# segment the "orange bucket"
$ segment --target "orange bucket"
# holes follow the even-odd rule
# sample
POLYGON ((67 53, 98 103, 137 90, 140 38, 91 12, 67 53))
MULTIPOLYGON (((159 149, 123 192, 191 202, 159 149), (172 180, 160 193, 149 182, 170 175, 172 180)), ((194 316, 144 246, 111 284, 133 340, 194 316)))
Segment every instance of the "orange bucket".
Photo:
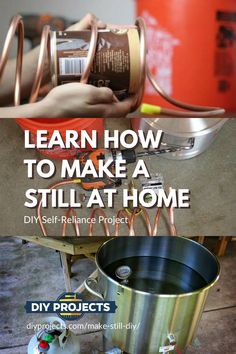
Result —
MULTIPOLYGON (((23 130, 29 130, 31 133, 32 142, 36 144, 36 134, 38 130, 47 130, 49 134, 49 138, 53 134, 54 130, 58 130, 63 138, 65 138, 66 130, 75 130, 78 132, 85 129, 89 134, 94 130, 98 131, 98 136, 99 140, 102 136, 104 131, 104 118, 74 118, 70 119, 66 118, 49 119, 43 118, 39 119, 29 118, 20 118, 16 120, 23 130)), ((59 159, 66 159, 73 158, 80 150, 75 148, 67 149, 62 149, 59 147, 55 147, 50 150, 38 149, 39 152, 52 158, 59 159)), ((89 150, 92 148, 88 145, 87 150, 89 150)))
MULTIPOLYGON (((236 0, 230 0, 149 0, 137 0, 137 13, 145 19, 147 26, 148 48, 148 60, 149 66, 157 81, 167 93, 178 99, 194 104, 223 107, 231 111, 236 109, 236 0)), ((143 101, 154 104, 166 105, 165 101, 158 97, 149 83, 147 82, 143 101)))

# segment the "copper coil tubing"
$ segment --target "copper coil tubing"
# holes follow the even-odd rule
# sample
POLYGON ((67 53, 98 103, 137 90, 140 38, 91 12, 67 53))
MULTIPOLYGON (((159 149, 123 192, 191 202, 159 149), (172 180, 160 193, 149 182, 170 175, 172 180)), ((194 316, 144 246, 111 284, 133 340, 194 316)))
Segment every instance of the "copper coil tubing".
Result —
MULTIPOLYGON (((103 216, 103 222, 104 236, 108 237, 111 236, 119 236, 120 231, 120 227, 119 218, 123 217, 127 218, 127 224, 126 224, 128 228, 127 233, 128 236, 136 236, 135 229, 135 222, 138 217, 142 217, 145 226, 147 231, 147 236, 157 236, 159 223, 162 209, 158 208, 152 225, 149 214, 146 208, 142 207, 138 207, 131 211, 124 209, 119 210, 116 216, 114 228, 114 232, 111 232, 110 227, 107 221, 108 217, 103 208, 96 208, 91 211, 89 218, 92 219, 97 217, 95 216, 103 216)), ((67 221, 70 216, 74 216, 72 224, 74 228, 75 234, 77 237, 81 236, 80 226, 77 220, 77 216, 76 212, 73 208, 69 208, 66 213, 66 218, 63 223, 62 230, 62 236, 65 237, 67 228, 67 221)), ((177 234, 174 217, 174 210, 171 206, 171 208, 167 208, 169 232, 171 236, 176 236, 177 234)), ((48 236, 48 232, 43 222, 42 207, 42 199, 40 199, 38 203, 37 212, 39 223, 43 236, 48 236)), ((72 180, 67 180, 56 183, 49 187, 50 190, 59 188, 60 187, 68 185, 77 184, 72 180)), ((88 228, 88 236, 98 236, 94 232, 94 223, 89 223, 88 228)))
MULTIPOLYGON (((137 28, 139 32, 140 44, 140 59, 141 67, 139 81, 140 83, 138 91, 132 96, 132 110, 136 110, 140 106, 144 92, 146 76, 148 78, 156 91, 160 95, 166 100, 172 104, 182 109, 192 111, 190 112, 180 111, 169 109, 161 108, 161 113, 170 116, 193 117, 208 117, 225 114, 224 109, 213 107, 206 107, 187 104, 179 101, 169 96, 158 84, 155 80, 150 70, 148 69, 146 57, 148 53, 146 35, 145 23, 143 18, 139 17, 135 23, 135 28, 137 28)), ((2 55, 0 61, 0 79, 1 79, 8 60, 10 48, 16 32, 17 33, 18 45, 16 63, 16 69, 14 93, 14 104, 19 105, 21 101, 21 81, 23 56, 24 34, 24 24, 21 16, 17 15, 12 19, 6 38, 3 48, 2 55)), ((41 40, 38 62, 34 80, 29 100, 30 103, 36 102, 39 94, 39 92, 43 77, 43 71, 45 64, 49 64, 48 67, 50 67, 50 26, 45 26, 42 33, 41 40)), ((91 24, 91 30, 90 45, 87 57, 87 62, 84 70, 82 74, 80 82, 87 83, 89 78, 94 59, 96 54, 96 50, 98 34, 98 27, 96 21, 92 19, 91 24)))

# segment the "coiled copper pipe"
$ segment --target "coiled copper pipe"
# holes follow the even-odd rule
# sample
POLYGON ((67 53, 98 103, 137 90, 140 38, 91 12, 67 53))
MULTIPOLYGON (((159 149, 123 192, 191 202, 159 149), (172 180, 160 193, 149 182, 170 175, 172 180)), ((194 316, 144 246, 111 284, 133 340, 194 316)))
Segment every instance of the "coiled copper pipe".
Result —
MULTIPOLYGON (((120 227, 120 223, 118 221, 121 216, 127 218, 128 236, 134 236, 136 235, 134 226, 135 222, 138 217, 143 217, 144 224, 147 230, 147 236, 157 236, 158 228, 162 209, 158 208, 154 220, 153 226, 152 226, 149 214, 146 208, 142 207, 139 207, 140 212, 138 214, 136 208, 130 213, 126 210, 123 209, 118 211, 114 227, 114 232, 111 232, 109 225, 107 221, 108 216, 102 208, 96 208, 92 210, 89 218, 92 219, 96 216, 102 216, 104 220, 103 223, 104 232, 104 236, 108 237, 111 236, 119 236, 120 227)), ((79 224, 77 220, 77 215, 75 210, 70 207, 66 213, 66 218, 63 223, 62 232, 62 236, 66 236, 67 225, 67 221, 70 215, 74 216, 72 225, 73 224, 76 236, 81 236, 80 228, 79 224)), ((167 208, 168 214, 168 222, 170 235, 175 236, 177 235, 177 232, 174 219, 174 208, 167 208)), ((42 199, 40 199, 38 203, 37 212, 39 223, 43 236, 48 236, 48 232, 43 222, 42 209, 42 199)), ((66 180, 54 184, 49 187, 50 190, 55 189, 68 185, 73 185, 78 184, 71 180, 66 180)), ((94 233, 94 224, 89 222, 88 229, 88 236, 96 236, 94 233)))
POLYGON ((70 207, 67 211, 66 216, 66 220, 63 224, 62 233, 62 237, 65 237, 66 236, 67 222, 68 219, 71 214, 74 216, 74 221, 73 223, 75 231, 76 236, 80 236, 79 222, 78 224, 76 217, 77 216, 75 210, 71 208, 70 207))
POLYGON ((21 16, 15 16, 12 20, 5 41, 3 48, 2 55, 0 61, 0 78, 1 80, 6 65, 8 60, 9 53, 14 36, 17 30, 18 32, 18 46, 17 51, 16 68, 15 81, 14 100, 14 104, 19 106, 20 102, 20 97, 21 79, 22 71, 23 51, 24 31, 24 27, 23 22, 21 16))
MULTIPOLYGON (((139 17, 135 23, 140 35, 140 58, 141 68, 139 80, 140 83, 138 92, 132 96, 133 103, 132 108, 133 111, 137 109, 141 103, 144 91, 146 78, 147 76, 156 91, 159 94, 170 103, 180 108, 192 111, 190 112, 178 111, 170 109, 161 108, 160 113, 171 116, 192 117, 208 117, 225 114, 224 109, 212 107, 205 107, 187 104, 179 101, 171 97, 158 85, 149 69, 147 67, 147 62, 146 58, 147 54, 147 45, 145 23, 143 19, 139 17)), ((9 51, 15 34, 17 31, 18 39, 18 46, 16 64, 16 70, 14 96, 14 105, 20 105, 20 98, 23 54, 24 34, 24 27, 21 15, 17 15, 12 19, 6 38, 0 62, 0 80, 1 80, 9 55, 9 51)), ((49 26, 45 26, 42 33, 38 63, 34 81, 32 87, 29 101, 32 103, 37 100, 43 77, 43 70, 47 59, 50 67, 50 30, 49 26)), ((89 78, 96 52, 98 33, 98 27, 96 22, 92 19, 91 24, 91 37, 86 66, 81 78, 80 82, 87 83, 89 78)))
MULTIPOLYGON (((45 226, 43 222, 42 215, 42 199, 40 199, 38 203, 37 210, 37 214, 39 222, 40 227, 44 236, 48 236, 48 234, 45 226)), ((51 190, 67 185, 73 185, 75 184, 73 180, 65 180, 67 181, 62 181, 49 186, 50 191, 51 190)), ((72 211, 72 210, 70 207, 66 215, 67 220, 69 216, 72 211)), ((63 228, 63 232, 65 235, 66 229, 66 225, 64 222, 63 228)), ((75 227, 75 228, 77 234, 78 228, 77 224, 75 227)), ((77 236, 79 236, 79 231, 78 234, 77 236)), ((74 212, 73 213, 74 215, 74 212)))
MULTIPOLYGON (((107 215, 106 214, 103 209, 99 208, 95 208, 97 209, 93 209, 91 214, 91 218, 94 218, 95 214, 96 215, 104 217, 104 221, 103 223, 104 229, 104 233, 107 237, 111 236, 110 233, 109 226, 106 220, 107 215)), ((89 225, 89 236, 93 236, 93 229, 94 225, 95 224, 91 223, 89 225)))
MULTIPOLYGON (((3 48, 2 55, 0 61, 0 81, 1 79, 9 57, 9 53, 14 36, 17 31, 18 41, 16 64, 15 86, 14 91, 14 102, 15 106, 19 105, 21 100, 21 88, 22 68, 23 58, 24 36, 24 26, 22 18, 19 14, 12 19, 6 38, 3 48)), ((37 100, 41 84, 43 77, 43 71, 48 55, 48 59, 50 62, 49 49, 49 42, 50 28, 49 26, 45 26, 42 33, 39 54, 38 62, 35 76, 31 91, 29 102, 32 103, 37 100)))

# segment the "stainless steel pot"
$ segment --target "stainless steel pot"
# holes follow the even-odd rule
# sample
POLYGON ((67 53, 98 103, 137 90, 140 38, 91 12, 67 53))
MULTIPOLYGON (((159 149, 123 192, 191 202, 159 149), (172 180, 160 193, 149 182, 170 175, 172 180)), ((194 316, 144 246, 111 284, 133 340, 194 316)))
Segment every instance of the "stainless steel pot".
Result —
POLYGON ((163 157, 171 159, 186 159, 195 157, 205 151, 213 142, 221 129, 228 119, 226 118, 132 118, 131 121, 132 126, 135 131, 140 129, 146 132, 151 129, 152 131, 161 130, 164 132, 161 148, 165 148, 168 146, 176 146, 183 147, 183 150, 171 153, 162 154, 163 157), (193 147, 190 149, 184 149, 184 147, 188 147, 192 142, 193 138, 193 147))
POLYGON ((98 251, 96 257, 96 263, 98 270, 98 279, 90 278, 86 280, 85 285, 88 291, 94 295, 107 301, 115 301, 118 307, 115 314, 104 314, 101 322, 108 326, 104 331, 105 338, 124 351, 131 354, 179 353, 184 350, 192 341, 199 323, 210 288, 217 282, 220 272, 220 266, 215 256, 209 252, 206 248, 192 240, 180 237, 167 237, 120 237, 107 241, 98 251), (97 292, 92 284, 96 283, 101 291, 97 292), (136 330, 129 329, 130 322, 136 326, 136 330), (118 329, 114 329, 114 324, 123 324, 118 329))

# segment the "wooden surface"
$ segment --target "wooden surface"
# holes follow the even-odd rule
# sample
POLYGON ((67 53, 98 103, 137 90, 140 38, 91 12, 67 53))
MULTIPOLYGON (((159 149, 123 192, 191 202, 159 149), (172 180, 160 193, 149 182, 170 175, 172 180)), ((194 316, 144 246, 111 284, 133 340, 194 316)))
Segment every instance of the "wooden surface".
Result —
MULTIPOLYGON (((30 242, 35 244, 55 250, 60 252, 61 261, 64 280, 65 285, 65 289, 68 293, 72 291, 71 276, 71 267, 73 263, 73 258, 78 259, 76 258, 85 257, 93 260, 93 256, 99 248, 108 238, 102 237, 52 237, 48 237, 40 236, 42 237, 34 236, 17 236, 24 241, 30 242)), ((84 288, 83 282, 75 292, 83 292, 84 288)))
POLYGON ((68 254, 73 256, 84 255, 88 255, 88 259, 91 254, 96 253, 98 249, 108 238, 102 237, 78 237, 80 238, 74 237, 66 237, 64 238, 60 237, 56 237, 22 236, 16 236, 25 241, 26 241, 46 247, 68 254))
MULTIPOLYGON (((29 242, 45 247, 55 250, 60 252, 61 261, 64 280, 65 288, 67 292, 72 292, 71 275, 71 267, 73 263, 73 258, 84 257, 91 259, 93 259, 93 255, 97 252, 98 248, 108 239, 104 237, 66 237, 54 237, 22 236, 18 236, 21 240, 29 242)), ((83 282, 75 292, 83 292, 84 288, 83 282)))
MULTIPOLYGON (((84 256, 88 258, 93 258, 93 254, 97 252, 98 248, 109 238, 105 237, 69 237, 56 237, 22 236, 17 237, 23 240, 62 252, 72 256, 84 256)), ((230 242, 234 238, 226 236, 225 237, 221 236, 223 237, 219 237, 215 249, 215 254, 218 256, 223 256, 230 242)), ((199 236, 194 238, 200 243, 204 245, 206 237, 204 236, 199 236)))
POLYGON ((219 237, 219 239, 216 246, 215 251, 216 255, 220 257, 225 255, 227 248, 232 239, 231 237, 219 237))

